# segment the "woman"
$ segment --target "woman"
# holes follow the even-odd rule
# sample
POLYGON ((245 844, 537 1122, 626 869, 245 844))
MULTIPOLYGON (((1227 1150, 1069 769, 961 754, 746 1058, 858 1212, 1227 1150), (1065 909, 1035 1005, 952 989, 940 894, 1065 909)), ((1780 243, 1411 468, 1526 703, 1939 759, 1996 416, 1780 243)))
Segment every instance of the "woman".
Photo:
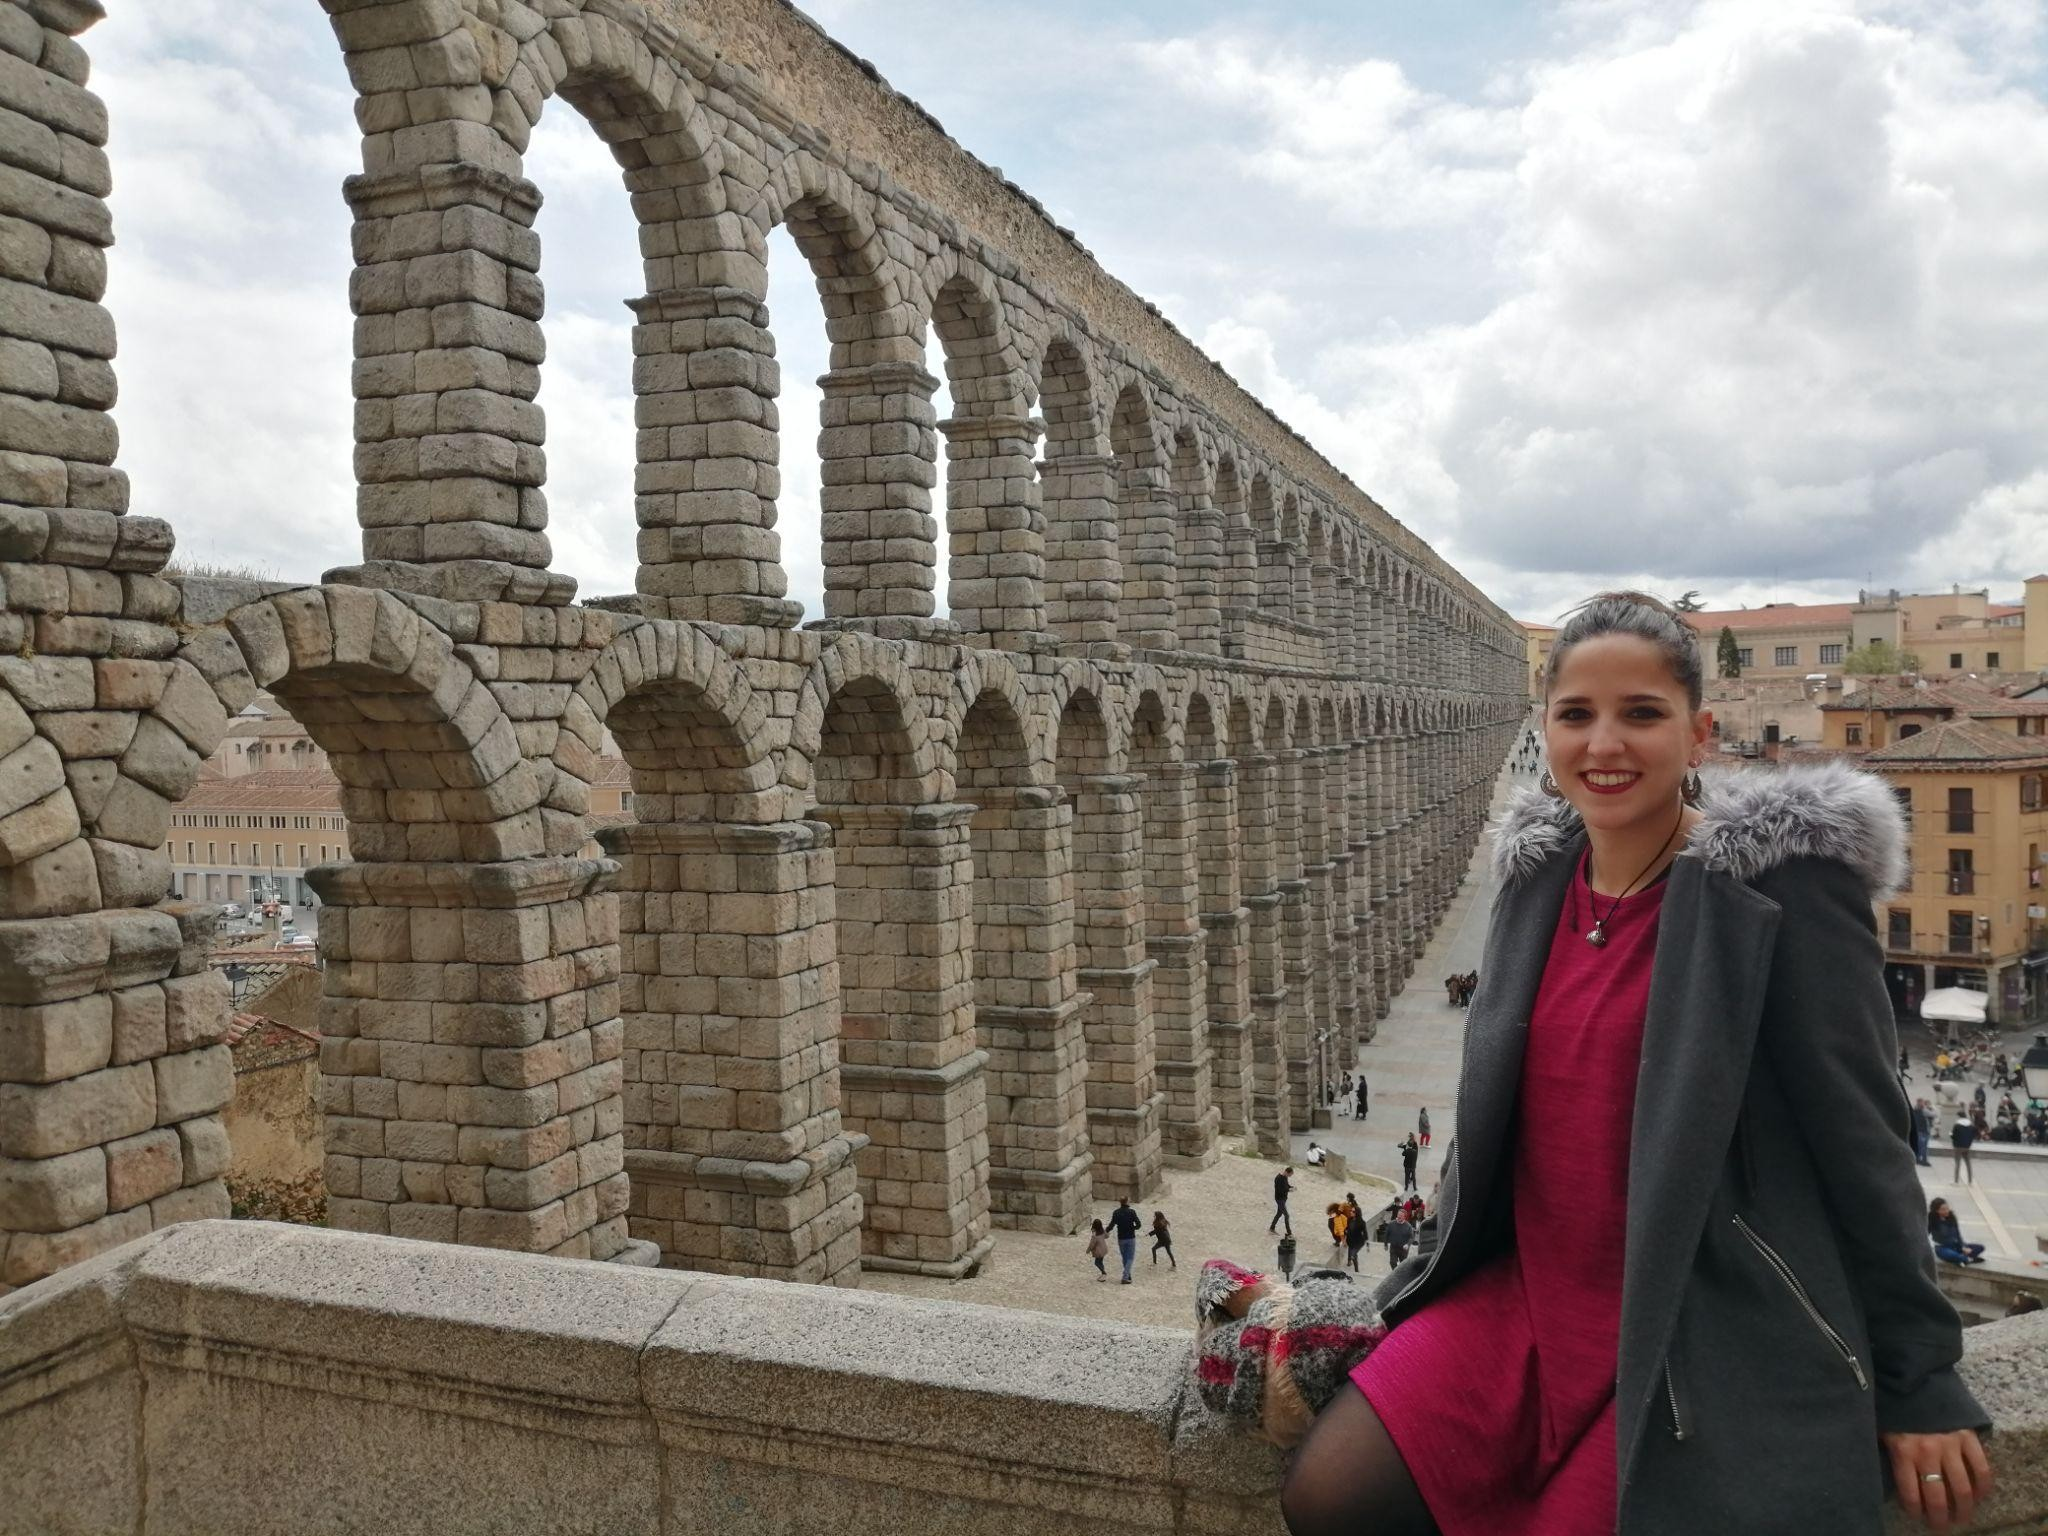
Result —
POLYGON ((1109 1250, 1109 1240, 1103 1221, 1094 1218, 1086 1250, 1098 1272, 1098 1281, 1106 1282, 1106 1260, 1109 1250))
POLYGON ((1947 1200, 1937 1197, 1930 1204, 1927 1217, 1927 1228, 1936 1256, 1944 1261, 1966 1266, 1983 1262, 1984 1244, 1967 1243, 1962 1240, 1958 1221, 1947 1200))
POLYGON ((1418 1111, 1417 1133, 1420 1147, 1426 1149, 1430 1147, 1431 1141, 1431 1126, 1428 1109, 1422 1106, 1418 1111))
POLYGON ((1355 1194, 1347 1192, 1346 1201, 1347 1222, 1345 1230, 1345 1247, 1348 1266, 1354 1273, 1359 1270, 1358 1256, 1368 1239, 1367 1224, 1355 1194))
POLYGON ((1343 1202, 1334 1202, 1327 1207, 1327 1224, 1333 1243, 1332 1266, 1340 1265, 1345 1254, 1346 1236, 1350 1218, 1348 1207, 1343 1202))
POLYGON ((1390 1331, 1315 1421, 1289 1472, 1282 1509, 1296 1533, 1623 1534, 1877 1531, 1887 1476, 1907 1512, 1940 1529, 1969 1517, 1992 1483, 1977 1433, 1989 1421, 1955 1372, 1962 1330, 1935 1283, 1871 904, 1905 871, 1904 827, 1888 786, 1841 765, 1732 774, 1708 792, 1695 774, 1711 733, 1699 653, 1687 623, 1656 600, 1621 592, 1589 601, 1559 630, 1545 674, 1545 777, 1511 806, 1494 842, 1499 891, 1467 1033, 1453 1142, 1424 1248, 1377 1292, 1390 1331))

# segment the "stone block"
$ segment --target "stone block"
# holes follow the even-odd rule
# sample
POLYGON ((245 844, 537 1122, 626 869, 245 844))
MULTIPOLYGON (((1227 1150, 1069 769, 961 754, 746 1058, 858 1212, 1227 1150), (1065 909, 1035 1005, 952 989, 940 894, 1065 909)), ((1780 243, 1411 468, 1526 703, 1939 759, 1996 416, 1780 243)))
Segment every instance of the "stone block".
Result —
POLYGON ((233 1093, 233 1070, 229 1049, 223 1044, 162 1056, 153 1063, 156 1079, 156 1123, 167 1125, 200 1115, 213 1113, 229 1102, 233 1093))
POLYGON ((174 1129, 161 1128, 108 1143, 105 1148, 107 1206, 121 1211, 148 1202, 184 1185, 184 1159, 180 1137, 174 1129))
POLYGON ((155 1077, 149 1064, 111 1067, 47 1085, 0 1083, 0 1156, 46 1159, 149 1130, 157 1121, 155 1077))
POLYGON ((196 1185, 219 1177, 227 1171, 231 1160, 231 1144, 225 1124, 219 1116, 201 1116, 179 1122, 175 1128, 179 1139, 183 1173, 182 1180, 185 1185, 196 1185))
POLYGON ((113 999, 106 993, 99 993, 61 1002, 33 1005, 0 1005, 0 1081, 50 1083, 106 1068, 113 1056, 113 999))
POLYGON ((108 1210, 105 1152, 97 1146, 65 1155, 35 1160, 0 1159, 0 1231, 56 1233, 96 1220, 108 1210))

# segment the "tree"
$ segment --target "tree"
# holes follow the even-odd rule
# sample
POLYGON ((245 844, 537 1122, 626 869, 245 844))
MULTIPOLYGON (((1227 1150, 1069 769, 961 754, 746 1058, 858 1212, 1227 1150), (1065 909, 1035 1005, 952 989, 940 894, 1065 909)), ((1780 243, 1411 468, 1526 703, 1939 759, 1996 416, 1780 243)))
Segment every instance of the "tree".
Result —
POLYGON ((1723 626, 1718 640, 1717 659, 1719 676, 1724 679, 1739 679, 1741 672, 1740 651, 1731 627, 1723 626))
POLYGON ((1921 663, 1918 654, 1903 650, 1882 639, 1873 639, 1867 645, 1849 652, 1842 669, 1846 674, 1862 676, 1880 676, 1919 671, 1921 663))
POLYGON ((1706 607, 1697 589, 1688 591, 1674 601, 1673 608, 1681 613, 1694 613, 1703 611, 1706 607))

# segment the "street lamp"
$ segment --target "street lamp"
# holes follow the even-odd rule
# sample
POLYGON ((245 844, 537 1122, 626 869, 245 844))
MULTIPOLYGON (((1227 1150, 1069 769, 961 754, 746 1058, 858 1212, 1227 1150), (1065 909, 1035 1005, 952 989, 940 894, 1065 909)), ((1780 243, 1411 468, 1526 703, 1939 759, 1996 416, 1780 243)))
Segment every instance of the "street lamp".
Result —
POLYGON ((2048 1034, 2037 1034, 2035 1044, 2028 1049, 2021 1061, 2020 1066, 2027 1093, 2031 1100, 2048 1101, 2048 1034))

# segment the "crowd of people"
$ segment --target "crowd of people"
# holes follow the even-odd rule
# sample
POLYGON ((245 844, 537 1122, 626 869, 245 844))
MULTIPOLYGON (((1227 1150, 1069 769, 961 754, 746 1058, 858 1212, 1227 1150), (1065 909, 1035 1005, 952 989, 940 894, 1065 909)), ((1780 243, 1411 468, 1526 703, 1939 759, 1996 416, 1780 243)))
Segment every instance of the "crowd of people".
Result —
POLYGON ((1534 776, 1542 770, 1542 748, 1536 733, 1532 730, 1526 730, 1511 755, 1508 766, 1511 774, 1534 776))
POLYGON ((1450 1005, 1461 1009, 1469 1006, 1470 1000, 1478 985, 1478 971, 1461 974, 1448 975, 1444 980, 1450 1005))

